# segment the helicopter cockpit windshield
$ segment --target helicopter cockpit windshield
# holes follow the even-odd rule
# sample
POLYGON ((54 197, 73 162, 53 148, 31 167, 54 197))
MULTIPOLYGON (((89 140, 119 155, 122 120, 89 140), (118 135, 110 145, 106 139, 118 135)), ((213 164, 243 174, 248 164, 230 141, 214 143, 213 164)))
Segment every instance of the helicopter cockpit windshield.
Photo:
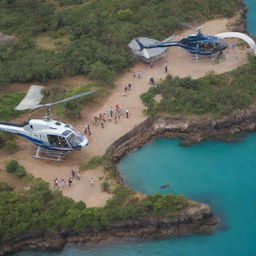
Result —
POLYGON ((73 148, 75 148, 80 147, 82 142, 83 142, 83 137, 81 133, 79 132, 80 133, 76 133, 72 132, 67 138, 68 141, 73 148))

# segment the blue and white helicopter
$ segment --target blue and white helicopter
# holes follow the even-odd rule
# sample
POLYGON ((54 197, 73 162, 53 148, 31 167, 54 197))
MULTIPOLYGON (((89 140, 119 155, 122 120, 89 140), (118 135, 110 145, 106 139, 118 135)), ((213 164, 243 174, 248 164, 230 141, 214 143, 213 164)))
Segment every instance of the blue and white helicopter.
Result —
POLYGON ((58 161, 64 158, 65 154, 74 151, 81 149, 83 147, 88 145, 88 139, 79 131, 69 124, 67 124, 54 120, 50 119, 50 107, 57 104, 66 102, 93 93, 92 91, 75 95, 57 102, 33 106, 28 106, 19 110, 31 109, 46 108, 46 116, 42 119, 30 119, 28 122, 20 123, 0 122, 0 131, 8 132, 19 135, 29 140, 37 146, 38 146, 36 153, 33 157, 39 159, 56 160, 58 161))
POLYGON ((228 44, 221 38, 215 36, 211 36, 205 35, 202 32, 202 27, 198 27, 200 28, 197 28, 197 34, 190 35, 187 37, 179 41, 163 42, 158 43, 150 45, 144 45, 138 40, 140 39, 135 39, 144 55, 147 58, 149 58, 149 55, 146 49, 154 48, 169 47, 177 46, 182 48, 189 52, 189 53, 197 55, 216 55, 221 54, 227 47, 228 49, 228 44))

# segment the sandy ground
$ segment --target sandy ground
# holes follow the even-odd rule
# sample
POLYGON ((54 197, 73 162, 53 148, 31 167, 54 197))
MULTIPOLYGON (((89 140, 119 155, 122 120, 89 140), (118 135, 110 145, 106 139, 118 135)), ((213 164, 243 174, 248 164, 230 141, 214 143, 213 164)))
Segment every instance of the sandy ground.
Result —
MULTIPOLYGON (((196 78, 203 76, 206 72, 213 71, 216 73, 222 73, 233 69, 240 65, 246 63, 246 50, 238 49, 230 50, 229 54, 233 56, 233 60, 228 60, 218 63, 213 61, 194 63, 190 55, 181 48, 176 47, 169 49, 167 56, 155 63, 153 69, 141 62, 137 64, 128 72, 121 75, 115 82, 117 86, 101 106, 93 109, 83 109, 82 114, 82 119, 73 124, 82 131, 86 122, 91 122, 93 118, 103 112, 108 113, 111 106, 118 104, 124 108, 129 107, 129 120, 122 116, 117 124, 107 121, 103 129, 99 125, 92 127, 92 135, 88 136, 89 142, 88 147, 82 149, 81 151, 70 154, 67 159, 61 162, 55 162, 43 160, 38 160, 31 158, 32 153, 35 148, 31 143, 24 139, 20 138, 18 143, 21 150, 15 154, 9 156, 1 154, 0 169, 7 159, 15 159, 21 163, 26 169, 36 177, 40 177, 47 181, 52 185, 54 178, 57 177, 59 181, 63 178, 67 181, 71 175, 70 172, 71 168, 78 169, 79 163, 88 161, 93 155, 102 155, 109 146, 117 139, 129 131, 147 118, 143 113, 144 107, 139 96, 148 90, 149 86, 148 82, 150 77, 154 77, 155 81, 162 81, 167 75, 164 71, 164 67, 168 64, 168 73, 172 75, 182 77, 189 76, 196 78), (124 87, 130 82, 132 85, 132 90, 128 92, 127 97, 123 96, 124 87), (134 78, 132 73, 140 71, 142 75, 141 78, 134 78)), ((82 200, 90 207, 103 206, 110 197, 110 195, 102 191, 100 185, 100 180, 104 175, 104 171, 100 168, 87 171, 81 175, 81 180, 75 180, 70 188, 67 185, 63 190, 63 194, 72 198, 77 201, 82 200), (89 177, 93 177, 95 181, 94 185, 90 186, 89 181, 89 177)), ((205 34, 214 34, 227 31, 228 19, 218 19, 205 23, 203 29, 205 34)), ((187 30, 177 36, 176 40, 185 37, 194 31, 187 30)))

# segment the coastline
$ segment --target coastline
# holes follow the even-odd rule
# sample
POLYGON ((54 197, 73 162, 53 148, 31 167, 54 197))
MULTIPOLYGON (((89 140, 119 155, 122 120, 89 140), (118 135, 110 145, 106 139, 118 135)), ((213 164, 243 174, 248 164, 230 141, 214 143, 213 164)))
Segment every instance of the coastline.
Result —
MULTIPOLYGON (((14 247, 14 243, 5 246, 0 251, 0 255, 5 255, 23 249, 62 250, 67 243, 82 245, 97 245, 100 241, 110 240, 114 238, 124 238, 133 237, 145 239, 154 239, 168 237, 177 237, 195 234, 207 234, 213 232, 219 223, 219 219, 213 215, 209 206, 204 204, 192 202, 192 205, 179 215, 170 217, 170 219, 162 218, 141 219, 135 222, 117 223, 105 230, 87 230, 81 233, 73 233, 68 230, 63 230, 58 234, 51 235, 43 233, 31 234, 20 238, 14 247)), ((189 145, 193 143, 199 143, 207 139, 216 138, 221 140, 225 140, 240 132, 252 132, 256 130, 256 104, 246 110, 240 111, 229 116, 218 119, 210 118, 170 117, 162 115, 148 118, 132 130, 121 137, 110 146, 107 151, 109 158, 105 167, 117 171, 116 164, 123 156, 132 151, 138 149, 153 139, 161 137, 175 138, 179 137, 183 139, 183 145, 189 145)), ((247 9, 243 0, 241 0, 244 6, 242 13, 242 22, 240 32, 247 32, 246 25, 246 15, 247 9)))
POLYGON ((100 242, 109 243, 115 239, 135 238, 146 239, 156 239, 170 237, 177 237, 186 236, 194 234, 211 234, 218 227, 219 219, 213 215, 210 207, 206 204, 189 201, 188 206, 180 212, 172 216, 166 217, 160 217, 152 216, 148 218, 142 217, 134 221, 117 222, 112 224, 106 228, 102 229, 98 229, 94 227, 80 232, 74 232, 71 230, 62 230, 57 234, 51 234, 44 232, 29 233, 4 246, 0 250, 0 254, 1 256, 16 252, 20 250, 62 250, 66 244, 74 244, 79 246, 96 247, 100 242))
POLYGON ((113 143, 107 151, 108 160, 105 168, 110 168, 116 170, 116 163, 123 157, 130 152, 141 148, 143 145, 156 138, 180 138, 183 140, 181 145, 186 146, 196 143, 200 143, 205 140, 211 139, 215 139, 232 142, 236 140, 236 135, 243 132, 254 132, 256 129, 256 104, 252 104, 248 110, 241 110, 227 116, 217 119, 209 117, 174 117, 162 115, 152 116, 113 143))

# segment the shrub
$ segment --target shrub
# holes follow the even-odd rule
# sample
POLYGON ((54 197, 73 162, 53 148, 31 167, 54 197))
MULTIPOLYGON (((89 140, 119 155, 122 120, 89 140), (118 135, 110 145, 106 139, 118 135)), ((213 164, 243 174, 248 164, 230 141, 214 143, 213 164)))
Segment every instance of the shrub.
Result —
POLYGON ((17 169, 15 173, 18 177, 22 177, 26 176, 26 172, 24 167, 20 165, 17 169))
POLYGON ((8 162, 6 166, 6 171, 9 173, 15 173, 19 166, 18 162, 16 160, 12 160, 8 162))
POLYGON ((19 177, 23 177, 27 175, 27 174, 24 167, 19 164, 16 160, 13 160, 9 161, 6 165, 6 171, 9 173, 13 173, 17 175, 19 177))
POLYGON ((109 192, 110 184, 106 181, 104 181, 101 185, 102 190, 105 192, 109 192))

